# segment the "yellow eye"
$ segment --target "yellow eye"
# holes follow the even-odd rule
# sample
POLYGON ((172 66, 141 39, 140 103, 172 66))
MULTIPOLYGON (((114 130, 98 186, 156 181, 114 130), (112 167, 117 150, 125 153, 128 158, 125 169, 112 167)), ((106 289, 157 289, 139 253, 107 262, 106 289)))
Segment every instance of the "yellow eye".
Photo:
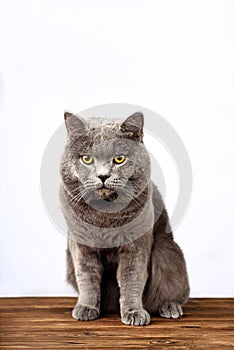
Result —
POLYGON ((94 160, 92 156, 90 155, 83 155, 81 158, 84 163, 89 165, 95 162, 94 161, 94 160))
POLYGON ((126 159, 124 155, 119 155, 114 158, 114 163, 119 164, 123 163, 125 160, 126 159))

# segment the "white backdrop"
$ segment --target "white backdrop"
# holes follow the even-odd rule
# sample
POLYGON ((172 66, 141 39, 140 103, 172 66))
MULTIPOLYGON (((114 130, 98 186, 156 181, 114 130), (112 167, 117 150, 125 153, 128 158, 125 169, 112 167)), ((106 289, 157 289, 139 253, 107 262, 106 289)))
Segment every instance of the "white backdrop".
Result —
POLYGON ((183 249, 187 262, 191 287, 191 296, 234 296, 234 260, 233 256, 234 234, 233 226, 234 170, 233 159, 234 97, 234 4, 232 0, 220 1, 204 0, 188 1, 184 0, 164 1, 154 0, 83 1, 79 0, 55 1, 4 0, 2 5, 3 25, 1 31, 2 52, 1 63, 2 70, 1 89, 1 166, 0 229, 1 235, 0 258, 0 296, 37 295, 74 295, 73 291, 65 282, 65 254, 66 240, 51 223, 45 212, 41 201, 39 183, 41 157, 50 137, 63 121, 63 110, 68 109, 77 112, 95 105, 114 102, 130 103, 144 106, 155 111, 166 119, 177 131, 185 143, 192 162, 194 178, 193 198, 187 216, 175 233, 175 239, 183 249))

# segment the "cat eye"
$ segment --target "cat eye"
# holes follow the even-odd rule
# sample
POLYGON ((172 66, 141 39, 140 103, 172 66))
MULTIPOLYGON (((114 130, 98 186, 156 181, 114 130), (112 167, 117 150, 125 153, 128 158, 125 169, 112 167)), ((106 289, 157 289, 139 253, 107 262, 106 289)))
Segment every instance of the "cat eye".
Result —
POLYGON ((124 155, 120 155, 116 156, 113 160, 114 163, 116 164, 120 164, 124 162, 126 158, 125 157, 124 155))
POLYGON ((89 155, 84 155, 82 156, 81 157, 81 158, 84 163, 89 165, 94 163, 94 159, 93 156, 89 155))

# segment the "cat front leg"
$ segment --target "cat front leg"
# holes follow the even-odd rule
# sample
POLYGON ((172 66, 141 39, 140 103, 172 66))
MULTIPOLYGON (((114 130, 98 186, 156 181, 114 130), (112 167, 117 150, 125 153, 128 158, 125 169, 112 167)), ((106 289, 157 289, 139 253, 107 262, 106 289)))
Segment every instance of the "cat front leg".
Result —
POLYGON ((70 241, 69 246, 73 260, 76 279, 79 291, 79 297, 77 303, 72 312, 73 317, 78 320, 91 320, 95 319, 99 317, 100 309, 100 288, 103 268, 100 260, 99 251, 95 249, 85 246, 80 245, 74 241, 70 241))
POLYGON ((142 296, 147 279, 148 276, 147 269, 149 257, 148 244, 144 239, 121 248, 119 256, 119 260, 117 272, 117 278, 120 289, 120 301, 121 319, 124 324, 138 326, 143 326, 150 323, 150 315, 143 307, 142 300, 142 296))

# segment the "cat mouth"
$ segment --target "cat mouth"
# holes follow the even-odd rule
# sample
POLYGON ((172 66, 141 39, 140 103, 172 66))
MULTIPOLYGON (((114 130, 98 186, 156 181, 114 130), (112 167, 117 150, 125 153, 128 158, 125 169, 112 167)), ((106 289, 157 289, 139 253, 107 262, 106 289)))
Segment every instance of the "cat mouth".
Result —
POLYGON ((116 199, 118 196, 115 190, 113 189, 106 188, 104 185, 103 187, 97 190, 97 192, 100 198, 102 199, 110 202, 116 199))

